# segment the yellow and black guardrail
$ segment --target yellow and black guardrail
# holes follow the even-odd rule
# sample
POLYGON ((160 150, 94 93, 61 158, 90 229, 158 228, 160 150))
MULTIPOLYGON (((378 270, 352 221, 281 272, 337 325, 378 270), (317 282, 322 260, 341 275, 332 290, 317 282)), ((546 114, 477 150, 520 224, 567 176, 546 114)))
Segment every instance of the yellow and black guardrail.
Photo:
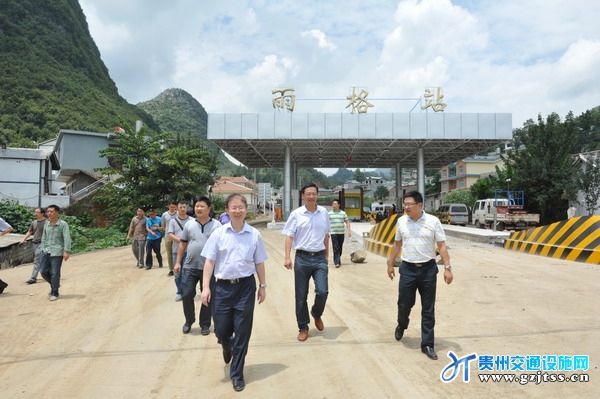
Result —
POLYGON ((368 251, 387 258, 389 255, 394 242, 396 230, 396 224, 399 214, 393 214, 392 216, 385 219, 374 226, 369 233, 365 233, 363 237, 363 247, 368 251))
POLYGON ((600 264, 600 216, 587 216, 585 217, 578 217, 554 223, 549 225, 512 233, 509 239, 504 241, 504 248, 526 253, 561 259, 594 264, 600 264))

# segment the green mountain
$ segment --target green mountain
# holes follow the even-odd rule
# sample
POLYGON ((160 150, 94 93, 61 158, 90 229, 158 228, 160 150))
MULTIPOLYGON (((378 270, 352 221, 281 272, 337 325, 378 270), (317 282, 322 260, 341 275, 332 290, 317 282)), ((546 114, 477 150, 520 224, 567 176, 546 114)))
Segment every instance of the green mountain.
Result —
POLYGON ((121 97, 102 60, 98 49, 90 35, 86 19, 77 0, 55 0, 49 1, 27 0, 2 0, 0 10, 0 108, 0 144, 26 147, 55 136, 61 128, 88 131, 111 131, 121 118, 131 124, 141 119, 150 130, 161 131, 149 115, 121 97))
POLYGON ((136 104, 139 108, 149 114, 156 122, 160 129, 164 132, 169 132, 185 138, 190 138, 199 139, 199 142, 210 150, 218 153, 217 162, 220 173, 225 175, 230 173, 235 169, 235 165, 227 159, 219 147, 207 140, 207 124, 208 116, 203 106, 192 96, 184 90, 176 88, 172 88, 164 91, 152 100, 143 102, 136 104))
POLYGON ((161 129, 166 132, 176 132, 183 135, 187 135, 196 136, 205 140, 207 139, 207 123, 208 115, 204 108, 197 100, 184 90, 175 88, 171 88, 164 91, 152 100, 138 103, 137 106, 152 116, 161 129))

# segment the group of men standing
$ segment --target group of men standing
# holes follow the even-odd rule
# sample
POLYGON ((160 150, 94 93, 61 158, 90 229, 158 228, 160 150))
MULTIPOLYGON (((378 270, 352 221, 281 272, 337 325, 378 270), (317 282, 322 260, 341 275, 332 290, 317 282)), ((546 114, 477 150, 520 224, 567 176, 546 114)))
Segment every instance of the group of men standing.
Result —
MULTIPOLYGON (((50 205, 45 210, 37 207, 34 211, 35 220, 29 226, 28 230, 19 243, 20 246, 33 235, 32 242, 34 250, 34 258, 32 274, 26 282, 28 284, 33 284, 37 283, 37 277, 40 273, 42 278, 49 283, 51 288, 47 298, 51 301, 56 301, 59 297, 59 293, 62 263, 69 259, 72 244, 69 226, 67 222, 59 218, 60 214, 60 208, 56 205, 50 205)), ((4 219, 0 218, 0 227, 1 235, 9 234, 14 229, 4 219)), ((2 282, 1 286, 3 291, 7 284, 2 282)))

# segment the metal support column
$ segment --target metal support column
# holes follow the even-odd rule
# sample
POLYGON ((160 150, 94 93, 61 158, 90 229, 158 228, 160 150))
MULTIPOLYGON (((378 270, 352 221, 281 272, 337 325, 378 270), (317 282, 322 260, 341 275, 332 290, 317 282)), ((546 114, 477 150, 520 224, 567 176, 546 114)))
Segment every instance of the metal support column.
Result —
POLYGON ((291 211, 291 199, 292 177, 292 165, 291 148, 289 145, 285 147, 284 160, 284 180, 283 213, 284 220, 288 220, 287 219, 291 211))
POLYGON ((418 147, 417 150, 417 188, 424 198, 425 196, 425 183, 424 152, 422 147, 418 147))
POLYGON ((402 198, 403 194, 402 181, 402 168, 399 163, 397 164, 396 165, 395 171, 396 183, 396 209, 398 210, 402 209, 402 198))

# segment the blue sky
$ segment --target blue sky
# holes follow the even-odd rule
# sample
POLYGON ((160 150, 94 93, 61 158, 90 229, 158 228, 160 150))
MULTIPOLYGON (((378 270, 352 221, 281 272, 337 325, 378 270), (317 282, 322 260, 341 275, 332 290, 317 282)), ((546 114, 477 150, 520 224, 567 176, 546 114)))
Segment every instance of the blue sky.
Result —
POLYGON ((600 2, 579 0, 502 0, 403 0, 255 1, 232 0, 218 2, 203 0, 80 0, 93 37, 121 95, 132 104, 152 99, 166 89, 177 87, 190 92, 209 112, 272 112, 272 88, 294 87, 297 97, 296 112, 345 112, 346 102, 321 100, 327 98, 345 99, 353 86, 367 89, 375 107, 368 112, 410 112, 416 100, 384 100, 392 98, 421 98, 426 87, 442 87, 447 105, 445 112, 507 112, 513 114, 513 127, 520 127, 528 119, 556 111, 562 118, 571 110, 576 115, 600 104, 600 31, 597 20, 600 13, 600 2))

